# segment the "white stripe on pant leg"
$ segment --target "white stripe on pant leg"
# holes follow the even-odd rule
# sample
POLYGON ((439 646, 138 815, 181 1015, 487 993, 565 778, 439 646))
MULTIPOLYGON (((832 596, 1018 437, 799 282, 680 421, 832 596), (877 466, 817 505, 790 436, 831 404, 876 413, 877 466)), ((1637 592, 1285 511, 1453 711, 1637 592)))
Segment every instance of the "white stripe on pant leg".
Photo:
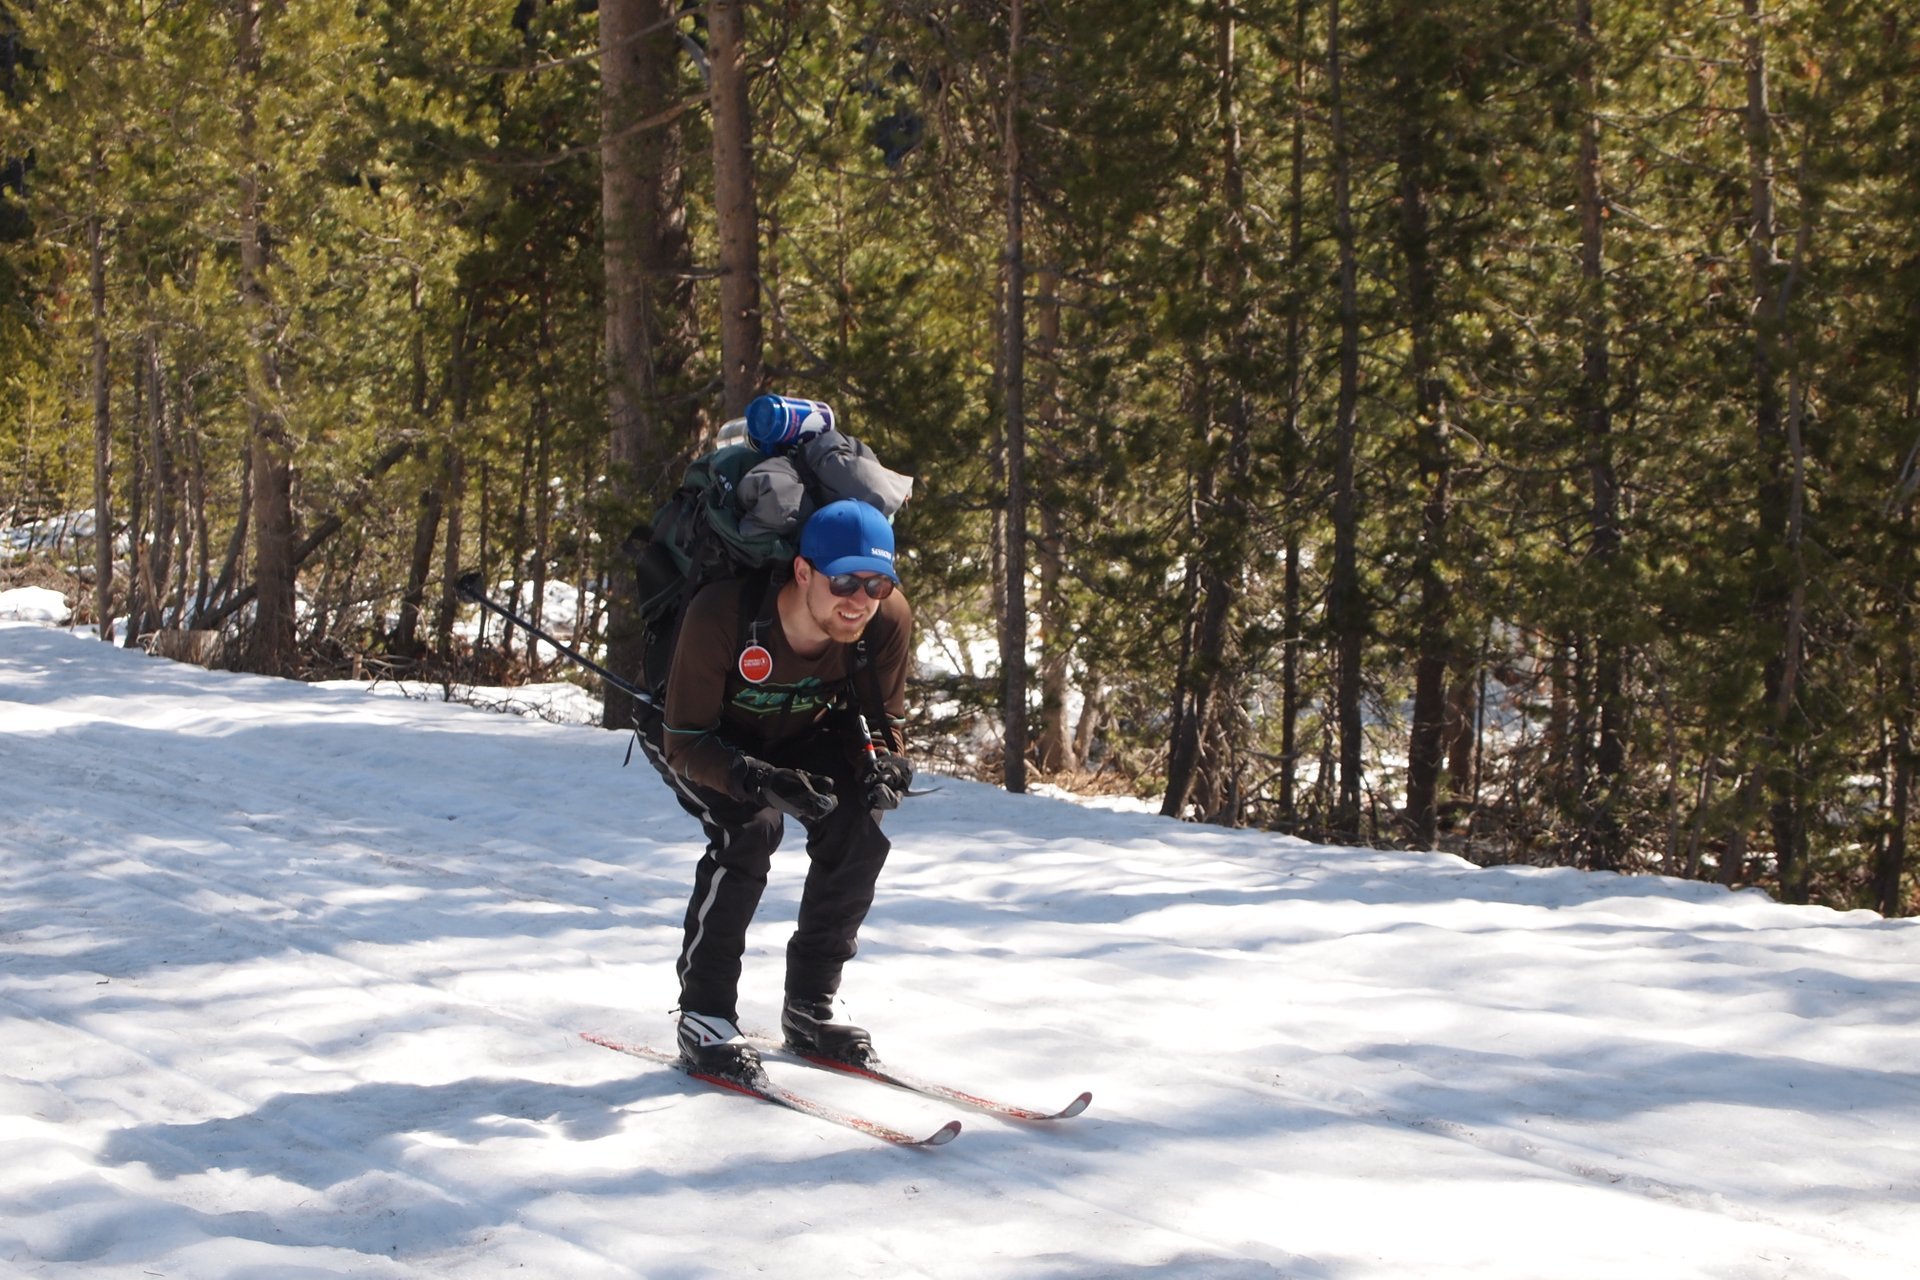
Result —
POLYGON ((704 937, 706 918, 716 901, 721 883, 727 869, 716 864, 716 870, 710 883, 709 890, 696 915, 697 928, 694 936, 683 952, 679 973, 683 985, 694 954, 704 937))
MULTIPOLYGON (((677 792, 699 808, 699 819, 705 831, 711 833, 716 852, 724 852, 730 843, 732 833, 714 819, 706 802, 686 784, 678 773, 666 764, 663 753, 643 736, 642 745, 647 754, 660 762, 663 771, 677 792)), ((716 869, 705 898, 697 911, 695 936, 684 947, 677 974, 683 985, 694 954, 704 938, 706 919, 715 903, 726 868, 716 862, 716 869)))

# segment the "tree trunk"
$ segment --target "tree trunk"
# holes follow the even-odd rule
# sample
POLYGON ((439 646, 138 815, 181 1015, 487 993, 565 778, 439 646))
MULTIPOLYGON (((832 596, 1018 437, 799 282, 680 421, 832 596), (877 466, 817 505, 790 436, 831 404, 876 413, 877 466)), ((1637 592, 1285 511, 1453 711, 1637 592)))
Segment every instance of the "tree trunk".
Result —
POLYGON ((1485 667, 1468 661, 1454 671, 1449 698, 1447 754, 1448 791, 1453 800, 1471 805, 1478 800, 1477 774, 1479 757, 1481 716, 1484 699, 1485 667))
MULTIPOLYGON (((536 625, 546 627, 545 600, 548 578, 552 505, 552 486, 548 481, 551 476, 553 423, 549 383, 544 376, 536 386, 532 425, 536 441, 533 546, 532 619, 536 625)), ((552 339, 550 313, 543 301, 541 324, 542 369, 551 369, 552 339)), ((533 650, 534 666, 539 664, 538 650, 533 650)))
POLYGON ((195 618, 195 629, 217 628, 237 606, 234 602, 233 585, 238 576, 251 531, 252 499, 252 474, 250 468, 244 465, 239 468, 241 490, 237 504, 238 517, 224 555, 220 572, 207 593, 207 603, 195 618))
MULTIPOLYGON (((1056 774, 1080 767, 1066 710, 1073 637, 1062 586, 1067 533, 1059 501, 1045 501, 1041 503, 1038 554, 1040 636, 1040 733, 1035 746, 1036 764, 1045 773, 1056 774)), ((1038 424, 1043 440, 1057 440, 1062 429, 1058 385, 1061 274, 1055 264, 1040 269, 1037 282, 1036 353, 1040 361, 1035 380, 1038 424)))
MULTIPOLYGON (((409 658, 419 658, 422 649, 421 626, 434 547, 437 540, 442 509, 442 490, 431 477, 420 493, 406 584, 391 646, 394 651, 409 658)), ((425 432, 432 414, 427 353, 427 327, 423 304, 421 272, 414 271, 410 281, 410 313, 413 320, 409 337, 409 410, 418 430, 425 432)))
MULTIPOLYGON (((1878 909, 1889 918, 1905 914, 1904 879, 1907 866, 1916 763, 1920 761, 1915 744, 1910 709, 1920 704, 1920 672, 1913 638, 1916 619, 1915 601, 1920 599, 1912 558, 1906 559, 1907 570, 1887 591, 1893 622, 1894 647, 1890 723, 1888 820, 1889 828, 1875 871, 1875 893, 1878 909)), ((1920 352, 1908 366, 1905 406, 1907 422, 1920 420, 1920 352)), ((1899 528, 1908 546, 1914 546, 1915 524, 1911 490, 1903 490, 1897 501, 1899 528)))
POLYGON ((460 606, 457 584, 461 571, 462 546, 464 539, 463 519, 466 482, 465 463, 462 449, 456 445, 449 445, 443 482, 445 493, 443 507, 445 522, 445 540, 442 547, 440 596, 436 612, 435 655, 444 670, 455 661, 455 626, 460 606))
MULTIPOLYGON (((511 530, 508 535, 507 570, 510 606, 520 610, 536 625, 541 625, 538 606, 530 595, 522 608, 523 568, 527 563, 532 538, 531 509, 536 454, 535 441, 539 428, 537 408, 532 427, 522 438, 521 461, 516 489, 517 502, 511 530)), ((515 628, 506 625, 503 630, 499 646, 503 660, 510 662, 515 640, 515 628)), ((488 566, 486 510, 483 496, 480 565, 488 566)), ((538 660, 537 650, 529 637, 528 656, 530 669, 538 660)), ((490 490, 483 473, 481 488, 483 495, 490 490)))
POLYGON ((1575 413, 1586 450, 1589 487, 1590 564, 1602 587, 1592 595, 1602 604, 1593 638, 1595 653, 1594 692, 1599 733, 1586 806, 1588 865, 1605 870, 1623 870, 1627 860, 1627 834, 1619 813, 1626 800, 1626 739, 1628 714, 1624 646, 1613 637, 1618 615, 1615 574, 1622 540, 1618 486, 1612 437, 1609 305, 1606 284, 1604 242, 1605 208, 1599 148, 1597 49, 1591 0, 1576 0, 1576 38, 1580 52, 1575 74, 1580 110, 1576 187, 1581 229, 1582 364, 1575 413))
POLYGON ((419 649, 420 619, 425 600, 427 582, 431 572, 433 551, 437 540, 442 509, 442 490, 438 484, 430 484, 420 495, 406 589, 403 595, 394 641, 394 650, 403 655, 416 656, 419 649))
MULTIPOLYGON (((1874 869, 1875 905, 1882 915, 1891 918, 1906 913, 1902 891, 1908 851, 1908 834, 1915 777, 1916 752, 1911 718, 1898 711, 1890 717, 1890 736, 1886 760, 1887 826, 1874 869)), ((1920 680, 1916 680, 1915 650, 1910 630, 1897 629, 1892 660, 1893 706, 1911 709, 1920 695, 1920 680)))
POLYGON ((1004 267, 1003 354, 1005 429, 1005 572, 1000 650, 1004 684, 1002 707, 1005 737, 1003 777, 1005 789, 1018 794, 1026 790, 1027 700, 1026 506, 1024 392, 1025 321, 1024 214, 1019 126, 1024 0, 1010 0, 1004 140, 1006 218, 1004 267))
POLYGON ((211 551, 207 499, 206 468, 198 421, 190 391, 190 383, 183 375, 177 383, 181 411, 182 435, 187 448, 189 464, 188 498, 191 511, 191 530, 196 553, 193 567, 194 585, 190 604, 183 594, 180 627, 191 630, 208 607, 211 587, 211 551))
POLYGON ((1452 467, 1448 407, 1437 368, 1436 331, 1440 322, 1425 178, 1428 124, 1419 108, 1424 104, 1417 85, 1401 84, 1399 179, 1400 240, 1407 273, 1406 316, 1409 332, 1419 466, 1426 493, 1413 569, 1417 585, 1415 683, 1408 751, 1408 787, 1404 831, 1416 846, 1430 849, 1437 841, 1438 789, 1444 752, 1447 674, 1454 658, 1451 640, 1453 602, 1444 567, 1449 535, 1452 467))
POLYGON ((1742 782, 1735 806, 1735 819, 1727 835, 1719 869, 1718 882, 1730 888, 1745 884, 1748 878, 1747 857, 1749 848, 1751 817, 1759 808, 1764 796, 1764 768, 1756 767, 1749 771, 1742 782))
POLYGON ((146 602, 151 590, 150 570, 147 559, 148 499, 147 453, 140 442, 144 413, 145 384, 137 357, 132 364, 128 385, 133 397, 129 415, 135 426, 129 433, 126 517, 125 530, 128 552, 125 594, 121 603, 126 623, 122 646, 130 649, 139 647, 145 623, 146 602))
POLYGON ((1103 721, 1104 693, 1098 674, 1089 670, 1086 674, 1082 708, 1074 729, 1073 746, 1074 757, 1083 767, 1089 762, 1095 737, 1103 721))
POLYGON ((1161 813, 1177 817, 1197 790, 1204 815, 1237 812, 1237 788, 1226 773, 1232 770, 1234 717, 1218 704, 1225 671, 1237 660, 1239 645, 1231 630, 1245 579, 1249 510, 1246 492, 1251 468, 1251 413, 1244 389, 1234 379, 1216 379, 1211 366, 1217 352, 1246 350, 1251 344, 1250 252, 1237 95, 1236 27, 1232 12, 1222 9, 1215 17, 1215 73, 1223 227, 1220 256, 1204 266, 1204 291, 1224 304, 1224 319, 1216 332, 1202 335, 1194 363, 1197 388, 1195 430, 1208 473, 1200 478, 1197 516, 1197 580, 1203 603, 1192 625, 1189 659, 1181 676, 1188 697, 1174 718, 1175 731, 1169 747, 1168 786, 1161 813), (1217 476, 1212 465, 1216 380, 1226 435, 1217 476))
MULTIPOLYGON (((196 455, 184 392, 184 378, 172 380, 167 402, 172 424, 168 433, 169 447, 174 453, 173 469, 175 480, 173 507, 177 542, 174 549, 174 580, 168 596, 168 611, 164 625, 172 629, 183 628, 188 612, 196 548, 200 543, 200 530, 194 517, 199 480, 195 473, 196 455)), ((166 381, 165 367, 156 368, 156 377, 166 381)))
MULTIPOLYGON (((1283 549, 1281 695, 1281 762, 1275 801, 1279 814, 1289 830, 1297 823, 1296 778, 1299 753, 1298 730, 1301 709, 1300 652, 1306 629, 1303 607, 1301 542, 1297 519, 1287 518, 1283 549)), ((1286 394, 1281 487, 1290 509, 1299 496, 1299 475, 1305 447, 1301 424, 1306 385, 1305 352, 1307 283, 1293 272, 1287 284, 1285 346, 1286 394)), ((1305 183, 1308 123, 1307 76, 1308 19, 1313 0, 1297 0, 1295 11, 1292 133, 1289 173, 1287 262, 1302 262, 1305 246, 1305 183)))
MULTIPOLYGON (((1764 672, 1768 727, 1765 749, 1768 816, 1775 843, 1782 897, 1789 902, 1806 901, 1807 822, 1795 723, 1804 646, 1804 457, 1799 394, 1789 406, 1779 391, 1789 304, 1777 249, 1775 177, 1765 21, 1759 0, 1743 0, 1747 95, 1745 126, 1749 164, 1750 216, 1748 235, 1756 438, 1766 475, 1759 498, 1761 541, 1757 618, 1778 637, 1764 672)), ((1812 209, 1802 209, 1800 236, 1808 235, 1812 209)))
POLYGON ((106 328, 106 293, 105 252, 101 220, 96 216, 88 221, 88 235, 92 316, 92 358, 91 375, 94 425, 95 601, 98 634, 103 641, 112 639, 113 523, 111 500, 111 456, 112 433, 109 373, 109 343, 106 328))
MULTIPOLYGON (((1191 466, 1188 477, 1189 493, 1186 505, 1184 569, 1179 597, 1179 648, 1175 658, 1168 711, 1167 780, 1160 813, 1170 817, 1184 817, 1196 757, 1200 730, 1195 683, 1199 677, 1197 649, 1200 628, 1196 620, 1204 594, 1200 561, 1203 554, 1200 511, 1212 501, 1212 471, 1202 459, 1191 466)), ((1188 361, 1195 403, 1189 410, 1196 434, 1203 434, 1206 417, 1203 362, 1196 349, 1188 361)))
POLYGON ((1038 768, 1046 774, 1070 773, 1081 768, 1068 715, 1073 638, 1062 589, 1062 566, 1067 534, 1059 504, 1048 503, 1040 510, 1039 577, 1041 628, 1039 735, 1033 750, 1038 768))
POLYGON ((144 401, 150 487, 150 536, 140 552, 145 579, 141 632, 151 632, 164 628, 177 518, 176 488, 178 480, 172 445, 166 427, 167 408, 158 335, 150 332, 140 343, 140 376, 145 383, 144 401))
POLYGON ((292 446, 279 401, 279 377, 272 298, 267 278, 269 255, 265 210, 266 196, 256 114, 261 74, 260 13, 253 0, 235 0, 240 156, 239 223, 240 245, 240 304, 248 328, 246 401, 249 429, 253 511, 255 615, 244 667, 257 674, 288 675, 296 663, 295 605, 296 572, 293 555, 292 446))
POLYGON ((1707 822, 1713 801, 1714 790, 1719 778, 1720 761, 1717 756, 1710 753, 1702 764, 1688 836, 1687 850, 1679 875, 1690 880, 1699 876, 1702 860, 1702 849, 1707 822))
POLYGON ((1337 668, 1334 715, 1337 726, 1338 775, 1331 825, 1337 836, 1360 837, 1363 757, 1362 663, 1368 622, 1358 565, 1357 544, 1360 510, 1356 471, 1360 339, 1357 249, 1351 198, 1352 160, 1342 95, 1343 57, 1340 0, 1328 0, 1328 96, 1340 321, 1338 394, 1334 427, 1333 492, 1334 551, 1328 587, 1328 612, 1337 668))
MULTIPOLYGON (((677 7, 668 0, 604 0, 600 3, 602 224, 606 318, 604 355, 608 379, 610 485, 624 520, 640 519, 667 481, 668 462, 691 434, 692 398, 668 403, 691 348, 691 263, 685 223, 684 146, 674 83, 677 7)), ((638 672, 643 638, 636 602, 623 574, 615 573, 607 620, 607 666, 618 674, 638 672)), ((629 696, 611 685, 603 690, 603 724, 619 729, 633 723, 629 696)))
POLYGON ((710 0, 707 7, 715 203, 718 236, 720 329, 723 372, 723 420, 741 415, 759 388, 762 376, 762 318, 759 294, 758 224, 753 161, 753 128, 744 63, 745 23, 742 0, 710 0))
POLYGON ((442 479, 445 534, 442 557, 442 576, 436 620, 435 656, 445 669, 454 661, 454 627, 460 604, 456 586, 462 571, 464 531, 465 463, 463 444, 468 427, 472 392, 471 325, 471 304, 456 321, 449 366, 450 433, 442 479))
MULTIPOLYGON (((392 445, 369 466, 358 492, 345 504, 317 521, 312 531, 292 546, 288 554, 288 562, 295 572, 304 566, 314 554, 345 526, 348 518, 362 509, 374 493, 373 482, 411 454, 413 446, 409 440, 392 445)), ((258 596, 258 583, 250 583, 205 612, 201 620, 206 627, 217 627, 233 614, 253 603, 258 596)), ((219 586, 223 589, 237 565, 245 533, 243 518, 219 586)))

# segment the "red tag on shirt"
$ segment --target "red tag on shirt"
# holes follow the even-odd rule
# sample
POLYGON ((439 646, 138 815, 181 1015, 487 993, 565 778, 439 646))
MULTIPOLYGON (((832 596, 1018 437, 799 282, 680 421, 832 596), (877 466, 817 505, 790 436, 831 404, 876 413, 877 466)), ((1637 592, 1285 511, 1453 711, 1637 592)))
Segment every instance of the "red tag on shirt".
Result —
POLYGON ((738 657, 738 670, 743 679, 754 684, 764 683, 772 674, 773 660, 770 651, 761 645, 753 644, 744 649, 738 657))

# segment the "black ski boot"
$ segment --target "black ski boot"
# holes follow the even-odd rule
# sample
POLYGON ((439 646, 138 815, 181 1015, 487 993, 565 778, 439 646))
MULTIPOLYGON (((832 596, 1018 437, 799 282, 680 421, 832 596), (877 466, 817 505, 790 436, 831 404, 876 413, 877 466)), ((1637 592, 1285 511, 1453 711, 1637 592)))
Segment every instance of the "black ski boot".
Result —
POLYGON ((682 1011, 676 1028, 680 1058, 689 1070, 704 1075, 746 1084, 764 1084, 766 1077, 758 1054, 731 1020, 717 1016, 682 1011))
POLYGON ((857 1066, 867 1066, 877 1061, 869 1033, 863 1028, 847 1023, 833 1021, 832 998, 827 996, 803 996, 788 994, 783 1007, 781 1022, 786 1047, 797 1053, 857 1066))

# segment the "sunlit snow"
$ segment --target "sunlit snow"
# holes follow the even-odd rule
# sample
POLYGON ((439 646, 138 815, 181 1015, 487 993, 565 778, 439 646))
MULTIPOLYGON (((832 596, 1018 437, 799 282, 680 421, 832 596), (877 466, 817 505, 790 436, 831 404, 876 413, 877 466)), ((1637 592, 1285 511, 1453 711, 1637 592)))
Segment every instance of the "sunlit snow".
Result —
MULTIPOLYGON (((1524 868, 1479 870, 1449 855, 1330 848, 942 779, 888 820, 896 845, 844 993, 889 1060, 989 1094, 1051 1107, 1091 1088, 1093 1108, 1053 1127, 1012 1124, 864 1082, 776 1063, 787 1084, 917 1133, 959 1116, 966 1131, 943 1149, 904 1151, 584 1043, 583 1030, 668 1044, 675 950, 698 834, 621 734, 448 704, 200 670, 36 623, 0 623, 0 1273, 33 1276, 868 1277, 1711 1278, 1913 1277, 1920 1218, 1920 923, 1774 903, 1696 883, 1524 868)), ((804 856, 789 837, 750 941, 742 1016, 771 1028, 804 856)))

